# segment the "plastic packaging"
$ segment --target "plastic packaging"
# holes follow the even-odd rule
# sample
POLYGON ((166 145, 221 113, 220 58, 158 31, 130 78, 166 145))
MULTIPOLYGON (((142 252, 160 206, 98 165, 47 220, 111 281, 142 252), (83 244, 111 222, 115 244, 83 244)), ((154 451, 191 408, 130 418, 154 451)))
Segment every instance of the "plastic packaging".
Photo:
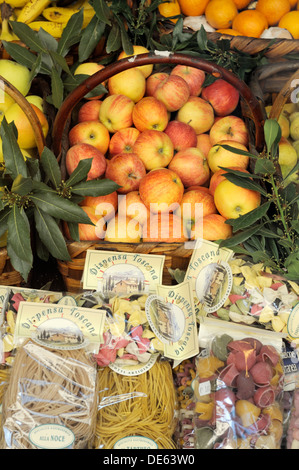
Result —
POLYGON ((283 431, 283 397, 284 375, 281 354, 283 341, 280 334, 274 332, 242 325, 230 324, 206 317, 201 323, 199 333, 199 344, 202 349, 196 361, 196 377, 193 383, 194 392, 195 412, 194 424, 195 428, 195 448, 200 449, 276 449, 280 448, 283 431))
POLYGON ((35 449, 39 448, 50 449, 64 448, 79 449, 91 447, 95 430, 97 407, 97 377, 95 364, 83 348, 70 350, 47 348, 30 339, 22 344, 18 349, 11 371, 9 383, 4 395, 2 411, 1 449, 35 449))
POLYGON ((143 373, 135 376, 120 375, 108 367, 98 369, 99 393, 99 402, 96 428, 95 449, 132 449, 136 448, 153 449, 172 449, 176 447, 172 438, 176 425, 177 402, 175 388, 173 382, 171 366, 167 360, 156 361, 150 369, 143 373))

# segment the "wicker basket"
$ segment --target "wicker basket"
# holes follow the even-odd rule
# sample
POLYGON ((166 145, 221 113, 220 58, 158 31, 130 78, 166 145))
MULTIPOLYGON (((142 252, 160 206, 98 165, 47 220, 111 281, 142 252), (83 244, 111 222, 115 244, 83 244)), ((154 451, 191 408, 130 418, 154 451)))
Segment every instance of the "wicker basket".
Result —
MULTIPOLYGON (((10 95, 26 114, 34 132, 38 153, 40 156, 45 144, 45 139, 42 130, 41 125, 35 112, 28 101, 24 97, 14 86, 2 77, 0 75, 0 89, 10 95)), ((24 281, 19 272, 12 267, 6 248, 5 247, 0 249, 0 285, 11 285, 18 286, 24 283, 24 281)))
MULTIPOLYGON (((88 78, 68 95, 57 114, 53 126, 53 150, 63 169, 65 155, 68 147, 67 138, 67 131, 70 125, 73 111, 76 106, 89 91, 112 76, 129 68, 149 64, 169 64, 173 65, 180 64, 199 68, 210 74, 225 79, 239 90, 241 101, 246 111, 246 120, 256 149, 261 150, 264 146, 263 124, 264 120, 264 113, 258 100, 252 93, 248 86, 232 73, 207 61, 182 54, 171 53, 167 56, 156 53, 149 53, 136 56, 134 61, 127 59, 120 60, 106 67, 88 78)), ((163 284, 171 284, 172 280, 167 268, 175 268, 186 269, 192 253, 192 249, 186 248, 184 243, 148 243, 126 244, 101 241, 95 243, 77 242, 67 242, 68 248, 72 261, 68 262, 58 260, 58 267, 69 291, 78 291, 81 287, 81 279, 83 272, 86 250, 90 248, 94 249, 153 254, 164 254, 166 258, 163 279, 163 284)))

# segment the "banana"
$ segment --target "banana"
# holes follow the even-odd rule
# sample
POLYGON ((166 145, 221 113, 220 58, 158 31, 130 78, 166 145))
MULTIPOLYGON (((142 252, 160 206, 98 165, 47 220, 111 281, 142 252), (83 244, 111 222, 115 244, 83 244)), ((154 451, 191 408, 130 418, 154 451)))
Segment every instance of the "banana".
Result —
POLYGON ((51 1, 52 0, 29 0, 24 6, 21 11, 17 18, 18 23, 19 22, 25 23, 27 24, 34 21, 43 11, 46 8, 50 5, 51 1))
POLYGON ((5 2, 5 0, 0 0, 0 4, 4 3, 9 3, 10 6, 14 8, 21 8, 29 1, 27 0, 12 0, 5 2))
MULTIPOLYGON (((59 23, 67 23, 73 14, 74 14, 80 10, 80 8, 75 10, 71 8, 63 7, 51 7, 43 9, 42 15, 49 21, 59 23)), ((83 9, 83 29, 87 26, 95 14, 94 8, 90 7, 92 8, 87 8, 83 9)))
POLYGON ((1 29, 0 40, 11 41, 18 40, 18 37, 12 32, 10 28, 8 19, 3 19, 2 22, 1 29))
POLYGON ((28 25, 32 30, 37 31, 39 31, 40 27, 50 34, 56 39, 61 37, 64 27, 65 29, 66 23, 56 23, 48 21, 35 21, 28 24, 28 25))

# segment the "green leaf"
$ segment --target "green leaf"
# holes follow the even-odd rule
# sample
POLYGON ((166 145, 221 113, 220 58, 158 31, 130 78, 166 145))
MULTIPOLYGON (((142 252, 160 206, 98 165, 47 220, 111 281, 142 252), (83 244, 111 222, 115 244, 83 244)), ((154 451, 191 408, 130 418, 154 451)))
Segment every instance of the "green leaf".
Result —
POLYGON ((83 180, 86 179, 87 175, 90 170, 92 163, 93 158, 86 158, 88 159, 83 159, 79 161, 79 163, 75 169, 71 174, 67 180, 66 182, 66 186, 68 187, 72 187, 83 180))
POLYGON ((255 173, 260 174, 273 174, 277 171, 276 170, 274 163, 270 160, 263 158, 259 158, 261 159, 257 159, 255 163, 255 173))
POLYGON ((235 148, 229 145, 219 143, 214 145, 218 145, 226 150, 227 150, 238 155, 248 156, 249 157, 255 159, 257 159, 257 156, 247 151, 243 151, 245 150, 235 148))
MULTIPOLYGON (((104 93, 107 93, 107 90, 101 83, 94 88, 88 92, 85 96, 86 98, 90 98, 98 96, 104 93)), ((76 79, 78 82, 79 83, 83 82, 85 79, 89 78, 89 76, 84 74, 76 74, 76 79)))
POLYGON ((81 223, 91 224, 90 220, 86 213, 83 211, 81 207, 73 203, 67 199, 60 197, 54 193, 41 192, 37 192, 31 195, 31 201, 39 208, 48 214, 56 218, 61 220, 74 222, 81 223))
POLYGON ((197 33, 197 40, 198 46, 200 50, 205 51, 207 50, 207 46, 208 42, 206 32, 203 26, 202 25, 200 29, 197 33))
POLYGON ((25 178, 21 175, 18 175, 14 180, 12 186, 11 191, 18 194, 22 196, 27 195, 32 191, 33 186, 32 179, 30 178, 25 178))
POLYGON ((56 158, 54 154, 49 148, 45 147, 44 146, 40 159, 42 167, 45 173, 47 178, 52 182, 55 188, 56 188, 60 185, 61 181, 61 172, 60 167, 56 158))
POLYGON ((65 241, 61 231, 58 225, 56 220, 52 217, 45 213, 37 207, 35 207, 34 212, 35 225, 39 235, 40 239, 49 251, 54 258, 64 260, 70 260, 71 258, 67 249, 65 241))
POLYGON ((264 124, 264 132, 265 140, 268 152, 272 151, 273 153, 273 146, 275 147, 279 142, 281 138, 281 130, 280 126, 277 121, 278 120, 272 119, 267 119, 264 124))
POLYGON ((32 263, 33 259, 31 247, 30 224, 27 216, 25 212, 19 209, 16 204, 14 204, 10 213, 9 214, 7 222, 8 233, 8 237, 10 245, 18 257, 23 261, 27 263, 32 263))
POLYGON ((122 49, 124 50, 127 55, 129 55, 133 54, 133 46, 130 40, 126 30, 123 23, 117 15, 115 18, 118 24, 119 30, 120 32, 122 49))
POLYGON ((56 109, 59 109, 63 101, 64 95, 64 89, 62 80, 59 74, 55 68, 53 67, 51 71, 51 84, 52 98, 52 102, 56 109))
POLYGON ((261 226, 255 226, 242 232, 235 235, 225 240, 221 240, 220 247, 225 247, 230 248, 244 242, 244 241, 248 239, 259 230, 261 226))
POLYGON ((2 146, 5 164, 6 170, 11 176, 13 180, 19 175, 26 177, 28 176, 28 172, 27 167, 17 141, 17 133, 16 128, 14 122, 8 124, 5 117, 4 117, 1 123, 0 131, 0 135, 2 139, 2 146))
POLYGON ((75 44, 79 43, 81 36, 81 31, 83 23, 83 13, 82 9, 73 15, 72 15, 64 29, 58 43, 57 53, 64 57, 68 52, 71 46, 75 44))
POLYGON ((111 15, 111 11, 107 4, 105 0, 96 0, 91 2, 91 6, 92 5, 99 20, 100 20, 111 27, 111 21, 110 19, 111 15))
POLYGON ((96 14, 87 26, 83 31, 82 36, 79 43, 78 50, 78 54, 79 62, 81 63, 87 60, 91 55, 104 33, 105 28, 105 24, 97 18, 96 14))
POLYGON ((67 223, 70 234, 71 239, 75 241, 80 241, 79 232, 79 228, 77 223, 67 222, 69 223, 67 223))
POLYGON ((39 39, 43 45, 45 50, 52 51, 56 51, 58 46, 58 41, 50 34, 42 28, 40 28, 38 32, 37 30, 37 35, 39 39))
POLYGON ((69 67, 65 58, 61 56, 62 55, 54 51, 49 51, 49 54, 52 59, 54 64, 58 65, 62 70, 68 74, 71 74, 69 67))
POLYGON ((52 194, 57 195, 57 191, 52 188, 45 183, 41 181, 34 180, 33 183, 33 191, 36 192, 43 192, 52 194))
POLYGON ((7 224, 8 218, 12 209, 9 207, 5 207, 0 213, 0 236, 1 236, 6 232, 7 228, 7 224))
POLYGON ((122 44, 121 43, 121 37, 120 30, 117 24, 113 23, 111 30, 109 32, 106 44, 106 50, 107 54, 117 51, 121 48, 122 44))
MULTIPOLYGON (((225 178, 227 179, 234 184, 241 187, 258 192, 265 196, 267 195, 267 192, 258 184, 253 181, 244 178, 228 172, 228 173, 225 174, 225 178)), ((222 167, 219 168, 223 169, 222 167)))
POLYGON ((111 193, 117 190, 120 186, 114 182, 108 179, 104 179, 100 180, 90 180, 83 182, 79 183, 72 187, 72 195, 88 196, 92 196, 93 197, 106 195, 111 193))
POLYGON ((48 51, 47 50, 44 46, 37 33, 37 32, 33 31, 27 24, 18 22, 16 21, 11 21, 10 23, 12 27, 13 31, 23 43, 27 45, 32 51, 40 53, 45 53, 48 51))
POLYGON ((242 215, 235 219, 229 219, 225 222, 229 224, 233 227, 233 229, 234 233, 235 232, 251 226, 256 222, 266 215, 268 211, 271 204, 270 202, 266 202, 255 209, 251 211, 246 214, 242 215))
MULTIPOLYGON (((32 268, 33 260, 30 262, 22 260, 17 253, 16 253, 11 245, 10 240, 8 240, 7 243, 7 252, 10 259, 10 261, 13 267, 16 271, 20 273, 25 282, 29 279, 28 278, 30 272, 32 268)), ((30 248, 30 252, 32 256, 32 254, 31 247, 30 248)))
MULTIPOLYGON (((2 41, 2 45, 11 57, 18 63, 25 66, 31 70, 33 70, 36 66, 38 64, 39 58, 35 57, 37 56, 31 52, 25 47, 20 45, 13 42, 2 41)), ((50 69, 41 63, 39 66, 39 72, 43 74, 48 74, 50 71, 50 69)))

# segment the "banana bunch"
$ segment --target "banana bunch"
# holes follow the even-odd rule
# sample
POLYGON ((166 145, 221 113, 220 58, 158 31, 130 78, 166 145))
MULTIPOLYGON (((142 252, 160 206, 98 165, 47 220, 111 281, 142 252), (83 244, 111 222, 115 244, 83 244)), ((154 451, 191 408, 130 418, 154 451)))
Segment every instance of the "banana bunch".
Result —
MULTIPOLYGON (((12 19, 19 22, 27 24, 32 30, 37 31, 41 28, 56 38, 60 38, 64 28, 72 15, 76 13, 83 8, 83 29, 87 26, 95 14, 93 7, 88 2, 88 0, 77 0, 68 6, 64 7, 50 6, 52 4, 56 4, 50 0, 7 0, 7 2, 13 10, 13 15, 12 19)), ((19 40, 12 32, 9 26, 9 19, 2 20, 2 28, 0 36, 0 40, 2 39, 8 41, 19 40)), ((0 0, 0 7, 6 1, 4 0, 0 0)))

